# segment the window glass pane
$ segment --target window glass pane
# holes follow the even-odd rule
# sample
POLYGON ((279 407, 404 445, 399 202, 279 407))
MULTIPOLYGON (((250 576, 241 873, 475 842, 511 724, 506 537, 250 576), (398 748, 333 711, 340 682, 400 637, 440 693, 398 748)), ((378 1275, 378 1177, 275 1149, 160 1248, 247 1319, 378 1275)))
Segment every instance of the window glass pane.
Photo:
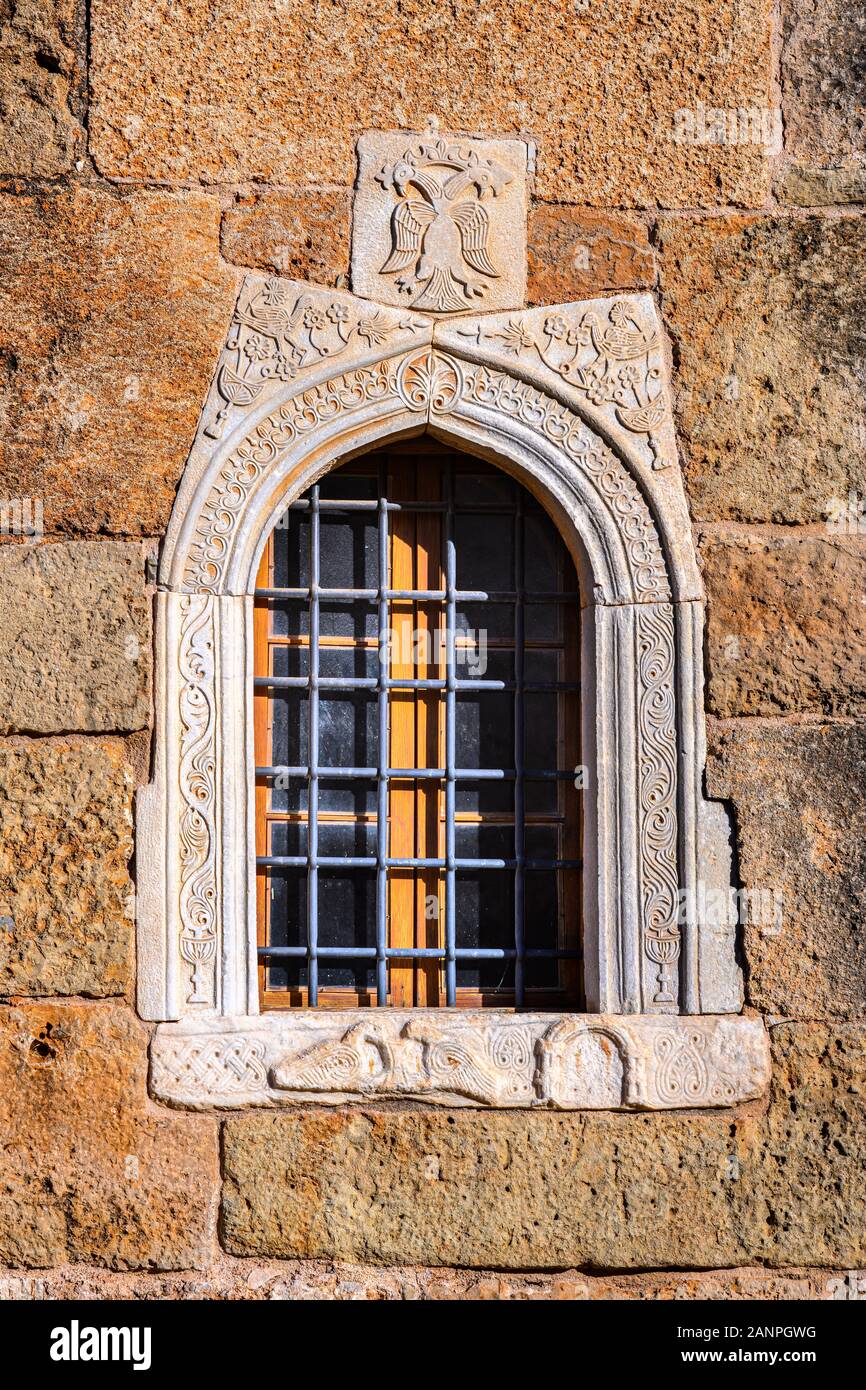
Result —
POLYGON ((320 500, 336 500, 340 501, 353 500, 378 500, 378 469, 365 474, 343 469, 338 469, 327 475, 320 481, 319 488, 320 500))
MULTIPOLYGON (((546 870, 527 870, 525 878, 525 933, 527 945, 535 949, 556 949, 561 943, 560 902, 559 898, 563 877, 561 872, 546 870)), ((560 856, 558 827, 527 826, 525 836, 525 851, 527 859, 550 860, 560 856)), ((529 960, 526 965, 526 988, 554 988, 558 986, 561 966, 552 960, 529 960)))
POLYGON ((305 511, 287 510, 278 521, 273 534, 273 587, 301 588, 309 585, 309 514, 305 511))
MULTIPOLYGON (((306 945, 307 893, 306 870, 271 870, 268 886, 269 944, 280 947, 297 947, 306 945)), ((306 983, 306 962, 298 957, 269 965, 266 973, 268 989, 285 989, 291 987, 303 987, 306 983)))
POLYGON ((309 649, 305 648, 276 645, 271 647, 271 671, 273 675, 283 677, 307 677, 309 670, 309 649))
POLYGON ((475 504, 503 506, 510 509, 514 506, 516 484, 504 473, 492 469, 481 473, 465 472, 459 467, 455 471, 454 486, 454 499, 456 507, 470 508, 475 504))
POLYGON ((320 517, 320 584, 326 588, 376 588, 378 581, 377 556, 377 530, 375 514, 365 513, 324 513, 320 517))
MULTIPOLYGON (((514 947, 513 903, 514 869, 463 869, 456 872, 456 943, 459 948, 478 949, 509 949, 514 947)), ((513 854, 513 829, 494 825, 457 825, 455 839, 458 858, 510 858, 513 854)), ((513 988, 513 961, 500 960, 458 962, 457 987, 489 990, 513 988)))
MULTIPOLYGON (((343 872, 333 869, 324 869, 319 871, 319 942, 321 946, 358 947, 375 947, 376 889, 376 871, 353 869, 343 872)), ((375 988, 375 963, 373 959, 351 960, 347 961, 323 959, 319 962, 319 988, 349 987, 358 990, 375 988)))
POLYGON ((367 691, 343 691, 321 690, 319 698, 319 766, 324 767, 368 767, 376 765, 378 756, 377 704, 375 694, 367 691))
POLYGON ((455 634, 472 634, 472 642, 483 651, 483 645, 495 641, 512 641, 514 632, 514 604, 476 601, 458 601, 456 605, 455 634))
POLYGON ((295 636, 308 630, 308 599, 270 599, 269 603, 271 630, 274 636, 295 636))
POLYGON ((296 689, 283 690, 277 689, 272 692, 272 747, 273 765, 299 766, 306 765, 308 753, 308 699, 306 690, 296 689))
POLYGON ((561 699, 554 693, 527 693, 524 698, 524 750, 525 766, 537 769, 555 770, 558 765, 558 751, 559 733, 558 707, 561 699))
POLYGON ((457 588, 471 590, 514 590, 514 521, 512 517, 493 514, 458 513, 455 518, 454 528, 457 562, 457 588))

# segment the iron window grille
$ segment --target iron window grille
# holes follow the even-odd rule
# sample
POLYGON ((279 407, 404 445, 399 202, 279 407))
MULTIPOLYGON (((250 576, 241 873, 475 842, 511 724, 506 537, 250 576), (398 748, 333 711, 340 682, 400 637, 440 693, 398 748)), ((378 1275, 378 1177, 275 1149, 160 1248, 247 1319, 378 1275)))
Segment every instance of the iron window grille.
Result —
POLYGON ((510 502, 474 502, 461 510, 482 519, 486 516, 511 517, 513 532, 513 585, 507 589, 458 588, 454 454, 436 460, 442 476, 442 500, 396 500, 389 495, 387 454, 378 457, 377 498, 324 496, 318 484, 286 510, 308 524, 308 582, 296 587, 264 584, 255 589, 257 611, 305 612, 308 636, 306 674, 256 674, 255 693, 274 700, 282 692, 299 691, 307 701, 307 762, 256 765, 258 787, 292 782, 306 786, 306 847, 303 852, 256 854, 257 874, 268 882, 285 873, 299 870, 306 878, 306 940, 300 945, 278 945, 267 939, 258 948, 259 965, 267 969, 292 961, 305 965, 308 1006, 319 1005, 321 964, 359 961, 375 968, 375 1002, 380 1007, 389 1004, 388 962, 434 962, 444 971, 445 1006, 458 1003, 458 973, 463 963, 486 961, 512 963, 514 1006, 526 1006, 527 969, 532 961, 577 962, 582 955, 578 943, 537 946, 527 939, 525 909, 528 876, 581 870, 581 857, 545 857, 527 853, 527 783, 575 783, 576 767, 525 767, 526 696, 538 692, 579 699, 579 680, 532 680, 526 674, 526 614, 532 606, 579 606, 578 588, 527 588, 524 579, 527 506, 540 516, 542 510, 517 482, 490 468, 511 490, 510 502), (459 767, 456 753, 457 701, 461 693, 489 691, 513 693, 513 767, 459 767), (508 857, 462 856, 457 851, 456 790, 463 784, 513 782, 513 846, 508 857), (330 945, 320 942, 320 877, 325 870, 367 870, 375 873, 375 945, 330 945), (366 691, 375 697, 378 758, 373 766, 324 765, 320 760, 320 719, 323 693, 366 691), (489 947, 460 945, 457 920, 458 876, 462 869, 513 875, 513 944, 489 947), (389 943, 389 875, 402 870, 431 870, 441 877, 444 893, 444 939, 437 947, 395 946, 389 943), (457 645, 458 605, 510 605, 513 615, 513 668, 508 678, 460 677, 457 645), (395 783, 435 782, 444 793, 444 851, 432 856, 388 854, 389 794, 395 783), (389 717, 396 692, 438 692, 444 715, 444 756, 441 767, 389 765, 389 717), (320 787, 323 782, 375 783, 375 852, 357 855, 334 855, 321 852, 320 787), (322 517, 360 514, 376 516, 376 584, 368 587, 328 587, 321 583, 322 517), (392 675, 389 639, 392 606, 408 603, 439 606, 444 623, 444 672, 431 679, 392 675), (326 604, 364 605, 376 610, 376 675, 338 676, 322 673, 321 614, 326 604), (394 516, 438 516, 441 528, 443 585, 436 588, 391 588, 389 557, 394 516))

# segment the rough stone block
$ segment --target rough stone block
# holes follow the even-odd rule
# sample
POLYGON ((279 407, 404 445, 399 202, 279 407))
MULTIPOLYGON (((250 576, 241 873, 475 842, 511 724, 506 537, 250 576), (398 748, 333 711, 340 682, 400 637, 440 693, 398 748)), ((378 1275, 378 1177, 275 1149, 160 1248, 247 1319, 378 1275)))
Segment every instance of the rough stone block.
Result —
POLYGON ((633 217, 581 208, 541 204, 531 209, 528 228, 528 303, 533 304, 557 304, 607 291, 652 288, 655 282, 655 264, 645 224, 633 217))
POLYGON ((80 55, 83 51, 83 8, 68 0, 7 0, 0 12, 0 129, 0 176, 55 177, 69 171, 83 143, 83 131, 76 117, 83 66, 80 55))
POLYGON ((238 276, 218 260, 219 208, 216 199, 195 193, 120 192, 88 187, 0 197, 0 428, 0 502, 23 497, 42 500, 46 532, 158 535, 165 529, 175 490, 232 310, 238 276))
POLYGON ((710 796, 730 799, 734 805, 741 898, 748 1002, 768 1013, 815 1019, 864 1017, 866 1003, 866 729, 852 724, 787 724, 780 721, 742 720, 711 727, 706 787, 710 796))
POLYGON ((547 1112, 466 1113, 382 1112, 366 1111, 252 1116, 226 1122, 223 1221, 228 1251, 237 1254, 511 1268, 583 1265, 592 1269, 740 1263, 748 1234, 737 1231, 725 1174, 726 1155, 733 1151, 731 1115, 562 1116, 547 1112), (692 1217, 698 1200, 707 1219, 697 1226, 692 1217))
POLYGON ((222 255, 231 263, 272 271, 290 278, 332 287, 341 276, 348 277, 349 256, 350 195, 347 190, 331 190, 321 192, 292 194, 277 190, 241 197, 223 217, 221 231, 222 255))
POLYGON ((216 1122, 158 1111, 146 1098, 146 1033, 129 1010, 114 1004, 36 1004, 0 1008, 0 1130, 5 1138, 0 1152, 0 1260, 21 1267, 51 1266, 67 1260, 88 1261, 114 1269, 199 1269, 212 1252, 219 1177, 216 1122))
POLYGON ((750 1221, 754 1221, 756 1256, 776 1267, 798 1264, 831 1265, 838 1261, 849 1271, 862 1270, 866 1264, 866 1226, 862 1196, 864 1164, 866 1160, 866 1028, 862 1024, 832 1027, 781 1023, 773 1029, 773 1085, 769 1110, 761 1134, 763 1171, 750 1221))
POLYGON ((707 651, 708 659, 708 710, 719 717, 807 712, 856 715, 866 709, 866 567, 866 537, 801 535, 797 530, 757 534, 727 527, 699 533, 699 544, 708 599, 707 651))
POLYGON ((813 207, 866 202, 866 158, 834 165, 818 166, 795 162, 782 169, 774 183, 774 194, 779 201, 805 207, 813 207))
POLYGON ((668 0, 654 9, 606 0, 587 6, 556 0, 544 5, 495 0, 479 9, 474 0, 432 6, 428 0, 386 0, 374 14, 365 6, 263 5, 252 0, 215 8, 211 0, 185 0, 172 7, 170 25, 148 0, 94 0, 91 12, 91 149, 102 174, 137 179, 298 182, 350 186, 354 177, 354 142, 364 129, 422 129, 432 115, 444 129, 503 136, 527 135, 539 142, 537 192, 547 200, 623 206, 761 204, 767 191, 768 149, 760 142, 676 141, 680 111, 694 111, 701 100, 727 112, 770 106, 770 0, 697 7, 688 0, 668 0))
POLYGON ((0 589, 4 596, 3 624, 0 633, 0 732, 122 732, 145 728, 150 716, 151 628, 150 604, 145 589, 144 555, 140 544, 111 541, 79 541, 0 545, 0 589))
POLYGON ((28 740, 0 746, 0 992, 6 995, 81 994, 95 996, 123 993, 131 987, 134 976, 134 941, 131 881, 126 867, 132 853, 132 781, 122 741, 71 740, 28 740))
POLYGON ((864 23, 862 8, 848 0, 782 0, 782 50, 781 73, 787 149, 797 157, 821 162, 842 158, 854 151, 866 152, 866 72, 863 61, 864 23))
POLYGON ((866 496, 866 418, 862 382, 866 366, 861 311, 866 279, 866 219, 772 218, 753 216, 683 220, 662 217, 659 230, 660 273, 665 319, 675 341, 678 434, 686 455, 685 476, 695 518, 792 523, 824 520, 837 499, 847 498, 849 489, 866 496))

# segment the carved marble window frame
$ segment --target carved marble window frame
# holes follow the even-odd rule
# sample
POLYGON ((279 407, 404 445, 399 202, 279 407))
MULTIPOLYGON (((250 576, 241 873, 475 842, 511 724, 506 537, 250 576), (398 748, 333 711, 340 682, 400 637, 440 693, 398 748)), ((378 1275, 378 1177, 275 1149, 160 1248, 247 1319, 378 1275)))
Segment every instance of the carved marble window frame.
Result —
POLYGON ((708 894, 718 904, 730 884, 729 832, 723 807, 703 801, 702 593, 666 392, 661 332, 651 296, 627 296, 525 311, 433 319, 299 283, 249 276, 243 286, 163 545, 156 591, 155 775, 137 803, 138 1007, 143 1018, 159 1022, 152 1042, 151 1093, 170 1104, 196 1107, 341 1102, 359 1095, 473 1105, 623 1108, 729 1105, 761 1094, 769 1075, 766 1037, 760 1021, 743 1016, 732 920, 700 920, 708 894), (583 596, 583 747, 589 778, 585 807, 584 925, 588 1014, 448 1011, 259 1012, 256 954, 252 685, 253 589, 266 537, 286 504, 348 456, 424 432, 505 468, 534 492, 553 515, 576 561, 583 596), (294 338, 268 339, 272 311, 301 326, 294 338), (612 374, 610 357, 629 351, 631 377, 612 374))

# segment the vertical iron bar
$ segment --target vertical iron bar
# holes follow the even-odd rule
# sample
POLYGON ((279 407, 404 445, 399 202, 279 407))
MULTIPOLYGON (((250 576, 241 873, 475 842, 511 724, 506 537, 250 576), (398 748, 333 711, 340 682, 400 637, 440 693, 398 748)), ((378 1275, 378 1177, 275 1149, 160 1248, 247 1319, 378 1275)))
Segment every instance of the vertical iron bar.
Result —
POLYGON ((318 1005, 318 841, 319 689, 319 646, 320 612, 319 607, 320 539, 319 488, 317 484, 312 490, 310 516, 309 680, 308 817, 307 874, 307 925, 308 1001, 311 1008, 318 1005))
POLYGON ((525 725, 523 688, 525 672, 524 549, 524 521, 522 487, 513 483, 516 494, 516 508, 514 518, 514 589, 516 594, 514 609, 514 758, 515 776, 514 799, 514 850, 515 864, 514 877, 515 1003, 516 1008, 523 1008, 525 993, 524 864, 525 846, 524 729, 525 725))
POLYGON ((450 461, 446 473, 446 524, 445 547, 446 633, 445 808, 446 830, 445 914, 446 988, 446 1006, 456 1006, 456 880, 454 862, 456 853, 455 814, 456 716, 455 632, 456 624, 456 552, 454 530, 454 464, 450 461))
POLYGON ((377 796, 376 967, 377 1005, 387 1005, 387 919, 388 789, 387 770, 389 763, 388 734, 388 693, 386 683, 389 671, 388 620, 388 542, 387 475, 385 465, 382 461, 379 474, 378 543, 378 671, 377 694, 378 736, 377 796))

